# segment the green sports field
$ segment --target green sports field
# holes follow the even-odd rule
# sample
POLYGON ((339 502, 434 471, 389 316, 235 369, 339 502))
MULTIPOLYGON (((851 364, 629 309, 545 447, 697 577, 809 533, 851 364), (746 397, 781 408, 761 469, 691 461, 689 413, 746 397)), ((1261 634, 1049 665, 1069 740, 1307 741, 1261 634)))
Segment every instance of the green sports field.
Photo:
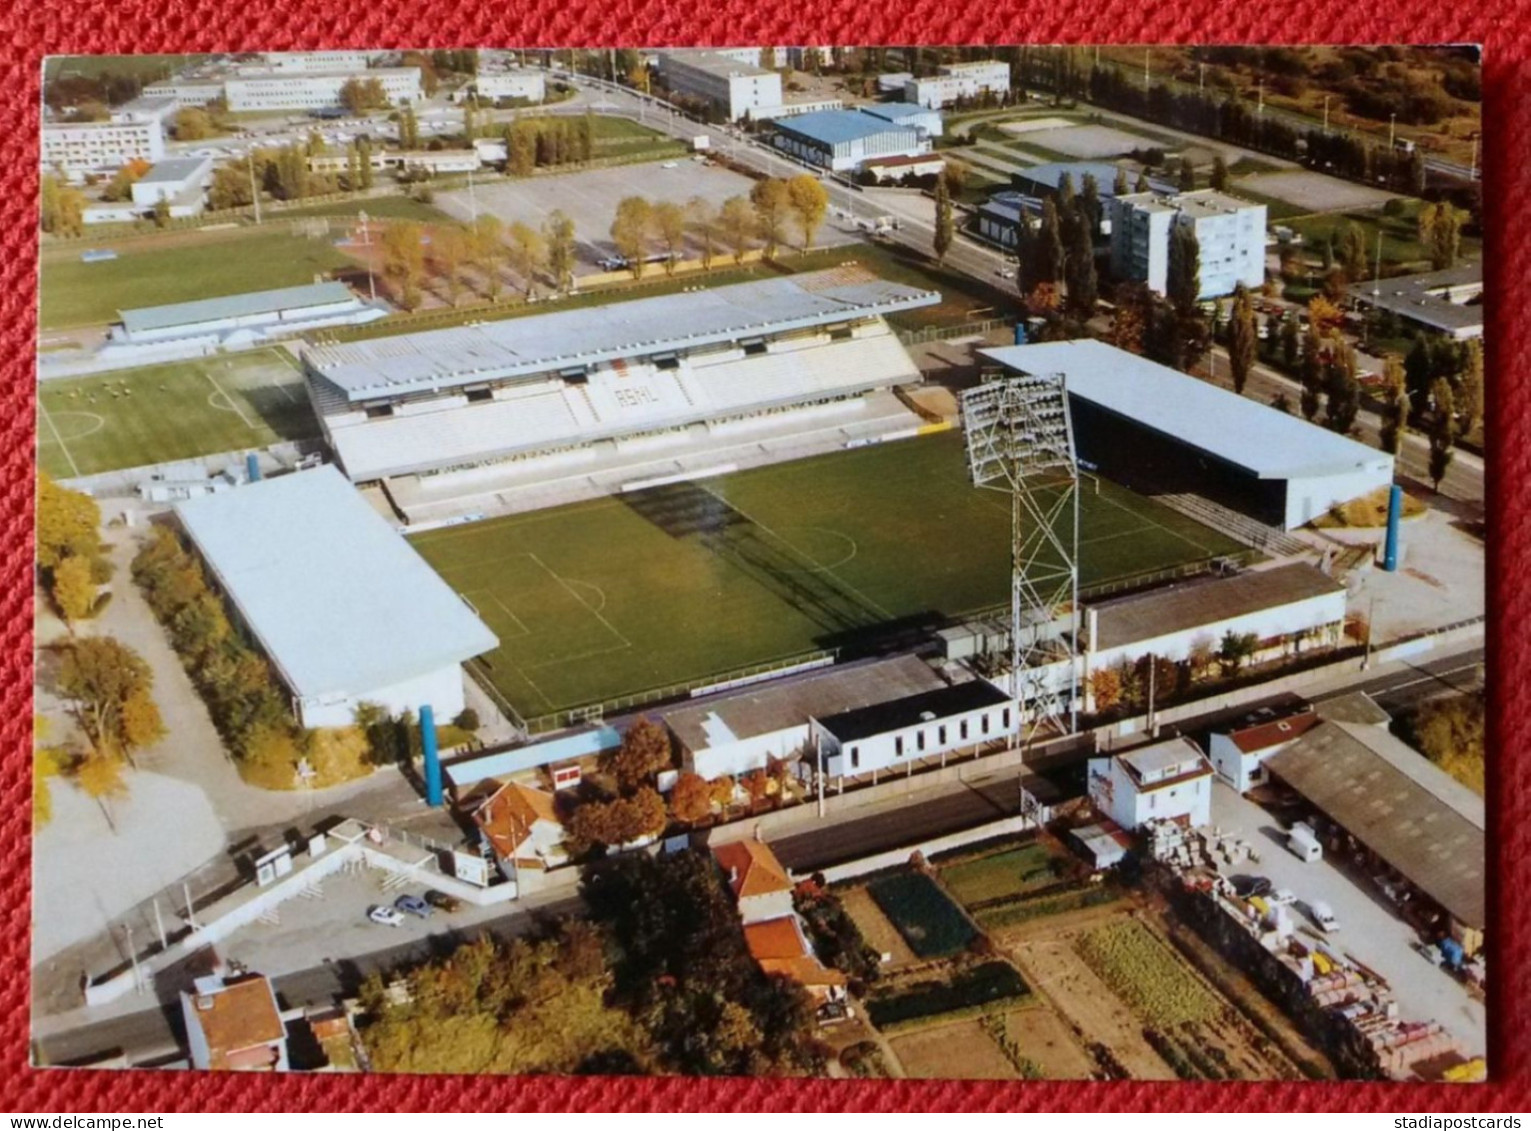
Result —
MULTIPOLYGON (((422 554, 477 610, 502 643, 487 659, 492 677, 505 697, 527 718, 708 677, 820 648, 848 645, 899 624, 928 625, 1008 601, 1009 505, 1005 495, 969 486, 960 435, 949 433, 854 450, 548 510, 429 532, 411 539, 422 554)), ((1090 482, 1081 495, 1081 583, 1090 586, 1242 550, 1222 535, 1112 484, 1090 482)))
POLYGON ((123 370, 99 376, 45 381, 39 385, 38 447, 40 468, 58 479, 251 448, 319 434, 297 366, 283 350, 265 349, 224 357, 123 370))

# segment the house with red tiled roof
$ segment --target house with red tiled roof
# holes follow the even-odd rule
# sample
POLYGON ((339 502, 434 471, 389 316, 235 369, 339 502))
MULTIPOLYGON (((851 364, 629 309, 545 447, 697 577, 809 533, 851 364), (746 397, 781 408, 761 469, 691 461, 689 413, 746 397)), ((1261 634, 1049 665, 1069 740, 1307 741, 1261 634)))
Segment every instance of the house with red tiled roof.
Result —
POLYGON ((1252 717, 1223 731, 1212 733, 1209 742, 1209 755, 1217 775, 1239 792, 1244 793, 1266 781, 1265 761, 1319 723, 1320 717, 1311 707, 1301 712, 1283 717, 1252 717))
POLYGON ((483 800, 471 808, 471 817, 484 843, 490 850, 507 878, 514 880, 518 869, 543 871, 567 862, 567 855, 563 847, 564 829, 557 813, 553 796, 545 791, 514 782, 501 785, 490 783, 483 800))
POLYGON ((192 1065, 196 1069, 219 1071, 288 1071, 286 1032, 269 979, 259 974, 248 974, 229 979, 216 975, 196 979, 193 991, 180 994, 192 1065))
POLYGON ((753 840, 741 840, 713 847, 713 853, 738 903, 741 920, 746 924, 793 914, 792 890, 794 886, 784 867, 765 843, 753 840))
POLYGON ((846 977, 840 971, 825 967, 814 954, 797 914, 789 914, 781 917, 745 924, 744 933, 749 950, 764 972, 771 975, 783 975, 802 985, 820 1004, 845 998, 846 977))

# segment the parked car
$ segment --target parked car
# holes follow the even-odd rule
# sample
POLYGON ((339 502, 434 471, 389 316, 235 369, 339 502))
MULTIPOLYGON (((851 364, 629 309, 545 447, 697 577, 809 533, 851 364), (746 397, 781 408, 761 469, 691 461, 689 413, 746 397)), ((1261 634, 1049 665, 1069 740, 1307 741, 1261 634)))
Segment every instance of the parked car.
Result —
POLYGON ((378 905, 370 908, 367 913, 368 919, 375 923, 392 927, 403 926, 404 918, 395 908, 384 905, 378 905))
POLYGON ((678 163, 674 161, 667 161, 662 163, 660 167, 663 169, 673 169, 678 168, 678 163))
POLYGON ((399 911, 421 918, 429 918, 433 912, 429 903, 420 897, 412 894, 404 894, 397 898, 394 905, 399 911))
POLYGON ((1272 891, 1273 885, 1268 878, 1261 876, 1234 876, 1231 881, 1236 894, 1245 899, 1266 896, 1272 891))
POLYGON ((424 900, 433 907, 446 913, 452 913, 461 909, 462 901, 456 897, 435 889, 425 891, 424 900))
POLYGON ((1308 905, 1309 914, 1317 926, 1327 933, 1333 933, 1339 930, 1340 925, 1331 907, 1323 901, 1310 901, 1308 905))

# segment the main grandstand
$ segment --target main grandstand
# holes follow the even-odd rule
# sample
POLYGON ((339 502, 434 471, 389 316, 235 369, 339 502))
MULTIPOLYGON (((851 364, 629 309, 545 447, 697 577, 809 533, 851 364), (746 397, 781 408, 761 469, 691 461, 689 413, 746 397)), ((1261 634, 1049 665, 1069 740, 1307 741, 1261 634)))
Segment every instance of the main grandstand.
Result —
POLYGON ((848 405, 868 394, 920 379, 916 368, 884 316, 937 303, 940 295, 879 279, 857 267, 843 268, 628 301, 600 308, 573 310, 350 343, 312 345, 301 354, 311 398, 330 446, 347 474, 357 483, 427 475, 582 449, 602 443, 716 425, 748 417, 834 404, 848 405))

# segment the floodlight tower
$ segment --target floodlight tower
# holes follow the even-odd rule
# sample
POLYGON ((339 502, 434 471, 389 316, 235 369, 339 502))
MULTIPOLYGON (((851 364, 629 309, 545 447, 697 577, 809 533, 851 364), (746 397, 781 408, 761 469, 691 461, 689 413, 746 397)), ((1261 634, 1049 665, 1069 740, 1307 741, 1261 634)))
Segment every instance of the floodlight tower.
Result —
POLYGON ((975 486, 1008 492, 1012 503, 1012 559, 1010 637, 1011 688, 1023 718, 1030 717, 1024 733, 1027 747, 1041 728, 1051 723, 1064 733, 1073 733, 1077 726, 1078 551, 1079 505, 1078 470, 1063 375, 1059 374, 1007 374, 962 393, 961 404, 970 476, 975 486), (1047 669, 1066 660, 1066 676, 1060 682, 1047 669))

